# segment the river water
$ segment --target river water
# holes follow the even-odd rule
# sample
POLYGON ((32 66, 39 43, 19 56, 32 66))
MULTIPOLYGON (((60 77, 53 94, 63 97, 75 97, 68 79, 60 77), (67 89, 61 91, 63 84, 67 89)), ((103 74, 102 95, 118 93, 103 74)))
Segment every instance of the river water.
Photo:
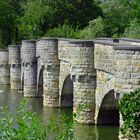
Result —
MULTIPOLYGON (((74 128, 74 137, 79 140, 118 140, 118 130, 119 130, 118 126, 103 126, 85 125, 75 124, 73 130, 74 128)), ((49 108, 43 107, 43 105, 42 98, 28 98, 27 101, 28 105, 32 110, 33 111, 37 113, 43 122, 43 123, 47 123, 51 117, 52 116, 56 116, 56 117, 63 113, 70 119, 72 119, 72 109, 70 108, 49 108)), ((16 112, 17 108, 19 105, 21 99, 25 97, 22 96, 22 93, 15 90, 10 90, 10 87, 8 86, 0 86, 0 107, 4 107, 7 106, 11 114, 16 112)))

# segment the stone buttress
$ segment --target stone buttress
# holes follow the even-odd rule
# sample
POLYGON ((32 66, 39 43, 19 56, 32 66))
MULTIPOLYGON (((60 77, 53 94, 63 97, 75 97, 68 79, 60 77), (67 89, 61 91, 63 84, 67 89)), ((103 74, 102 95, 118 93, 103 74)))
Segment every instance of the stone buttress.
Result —
POLYGON ((70 41, 70 52, 71 52, 70 56, 71 74, 71 78, 73 81, 73 94, 74 98, 73 101, 74 105, 73 106, 74 118, 77 122, 85 124, 92 124, 94 123, 95 107, 95 98, 96 80, 96 72, 94 68, 94 45, 93 41, 70 41))
POLYGON ((39 59, 40 67, 44 66, 43 67, 43 102, 44 106, 53 107, 58 107, 59 105, 59 75, 60 63, 58 57, 58 40, 54 38, 43 38, 45 39, 40 39, 37 44, 42 48, 39 48, 44 50, 42 51, 39 59))
POLYGON ((0 84, 3 85, 9 85, 10 83, 10 71, 8 63, 8 50, 1 49, 0 52, 0 84))
POLYGON ((21 54, 22 69, 21 73, 22 85, 24 93, 24 96, 31 97, 37 97, 37 67, 36 50, 36 41, 30 40, 24 40, 22 41, 21 54))
POLYGON ((21 87, 21 83, 20 85, 21 81, 21 64, 20 51, 20 47, 22 46, 16 45, 9 45, 8 49, 9 51, 9 57, 10 73, 10 81, 11 89, 20 89, 21 87))

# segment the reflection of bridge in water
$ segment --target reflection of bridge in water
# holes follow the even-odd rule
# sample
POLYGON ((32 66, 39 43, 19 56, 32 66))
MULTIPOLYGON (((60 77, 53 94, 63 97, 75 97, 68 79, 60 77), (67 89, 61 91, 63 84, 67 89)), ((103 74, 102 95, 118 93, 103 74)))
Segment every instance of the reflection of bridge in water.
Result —
MULTIPOLYGON (((8 69, 10 72, 10 83, 12 89, 19 89, 19 81, 21 81, 22 88, 24 92, 24 96, 31 97, 43 97, 43 102, 44 106, 53 107, 73 107, 73 112, 76 113, 75 120, 81 123, 90 124, 94 123, 101 124, 118 124, 119 122, 118 101, 120 96, 125 92, 129 92, 139 87, 140 87, 140 40, 122 39, 115 40, 106 38, 99 39, 94 41, 79 40, 61 39, 48 38, 44 39, 40 39, 39 41, 27 40, 22 41, 21 49, 19 46, 9 46, 9 61, 8 58, 8 51, 0 51, 1 55, 0 60, 0 77, 7 79, 7 85, 9 81, 8 69), (7 67, 9 62, 11 68, 7 67)), ((2 84, 2 79, 0 82, 2 84)))

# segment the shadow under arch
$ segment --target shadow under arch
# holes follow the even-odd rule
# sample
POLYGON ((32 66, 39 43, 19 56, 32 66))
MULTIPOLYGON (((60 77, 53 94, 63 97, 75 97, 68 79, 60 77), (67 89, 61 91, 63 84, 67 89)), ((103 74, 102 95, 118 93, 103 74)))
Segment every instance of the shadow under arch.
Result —
POLYGON ((21 91, 24 91, 24 71, 21 76, 21 91))
POLYGON ((60 102, 60 106, 63 107, 73 107, 73 82, 70 77, 70 75, 68 75, 64 81, 62 88, 62 90, 60 100, 61 98, 60 102))
POLYGON ((119 111, 118 106, 119 100, 115 98, 114 94, 115 96, 115 94, 114 90, 110 90, 104 97, 100 106, 97 120, 97 124, 108 125, 119 125, 119 111))
POLYGON ((39 77, 36 79, 38 79, 37 84, 37 95, 38 97, 42 97, 43 95, 43 71, 44 67, 42 67, 39 72, 39 77))

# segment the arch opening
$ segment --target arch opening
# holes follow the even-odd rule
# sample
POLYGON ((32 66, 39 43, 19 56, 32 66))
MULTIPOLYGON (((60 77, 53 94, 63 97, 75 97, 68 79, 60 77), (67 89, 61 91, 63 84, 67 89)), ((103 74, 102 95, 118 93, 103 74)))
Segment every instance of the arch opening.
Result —
POLYGON ((114 94, 115 94, 114 90, 112 90, 108 92, 104 97, 100 106, 97 120, 97 124, 108 125, 119 125, 119 111, 118 106, 119 100, 115 98, 114 94))
POLYGON ((63 84, 61 95, 61 102, 60 106, 63 107, 73 107, 73 82, 70 77, 70 75, 68 75, 65 80, 63 84))

